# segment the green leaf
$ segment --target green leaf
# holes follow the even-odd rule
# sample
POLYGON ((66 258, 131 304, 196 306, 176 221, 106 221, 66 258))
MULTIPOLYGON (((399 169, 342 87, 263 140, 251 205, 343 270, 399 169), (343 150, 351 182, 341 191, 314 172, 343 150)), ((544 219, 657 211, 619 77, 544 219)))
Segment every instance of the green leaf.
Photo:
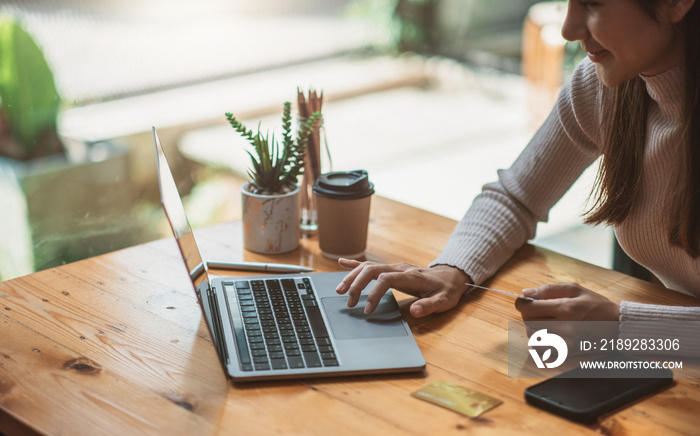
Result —
POLYGON ((283 140, 285 152, 293 146, 292 131, 292 126, 291 103, 286 101, 284 104, 282 120, 284 136, 283 140))
POLYGON ((286 186, 297 183, 298 177, 303 171, 305 153, 309 138, 321 116, 320 112, 315 112, 300 128, 295 142, 292 137, 292 126, 291 103, 285 102, 283 107, 282 122, 283 135, 281 144, 270 132, 263 136, 258 125, 257 135, 246 128, 230 113, 225 114, 232 127, 240 134, 247 139, 253 147, 253 152, 247 151, 251 159, 252 169, 247 172, 253 183, 260 191, 277 192, 286 186))
POLYGON ((0 15, 0 101, 12 125, 13 132, 17 140, 30 151, 35 148, 37 139, 42 132, 47 129, 55 130, 60 102, 60 98, 55 85, 53 74, 41 50, 30 35, 12 18, 0 15))

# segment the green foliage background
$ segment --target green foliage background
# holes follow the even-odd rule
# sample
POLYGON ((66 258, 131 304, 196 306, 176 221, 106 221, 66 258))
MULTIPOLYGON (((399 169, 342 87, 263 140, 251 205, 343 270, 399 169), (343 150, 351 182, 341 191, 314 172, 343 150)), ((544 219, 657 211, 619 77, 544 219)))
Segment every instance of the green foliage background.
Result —
POLYGON ((11 124, 14 137, 25 149, 28 155, 32 155, 40 135, 45 129, 55 129, 60 102, 52 71, 45 58, 42 51, 28 32, 10 16, 0 15, 0 103, 11 124))

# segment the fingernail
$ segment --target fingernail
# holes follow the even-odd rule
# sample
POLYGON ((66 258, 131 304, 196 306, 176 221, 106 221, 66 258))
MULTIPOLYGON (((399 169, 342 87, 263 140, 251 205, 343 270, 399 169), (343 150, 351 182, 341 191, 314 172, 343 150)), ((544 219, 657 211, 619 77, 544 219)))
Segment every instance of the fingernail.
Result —
POLYGON ((373 312, 375 307, 374 308, 374 304, 367 302, 366 307, 365 305, 364 312, 365 314, 369 314, 373 312))
POLYGON ((420 305, 414 305, 413 308, 413 313, 414 317, 422 317, 424 314, 424 310, 422 306, 420 305))
POLYGON ((344 282, 342 282, 337 286, 336 291, 337 293, 341 293, 345 292, 346 288, 346 286, 344 282))
POLYGON ((522 289, 522 294, 526 296, 531 296, 535 294, 536 294, 536 289, 532 288, 522 289))

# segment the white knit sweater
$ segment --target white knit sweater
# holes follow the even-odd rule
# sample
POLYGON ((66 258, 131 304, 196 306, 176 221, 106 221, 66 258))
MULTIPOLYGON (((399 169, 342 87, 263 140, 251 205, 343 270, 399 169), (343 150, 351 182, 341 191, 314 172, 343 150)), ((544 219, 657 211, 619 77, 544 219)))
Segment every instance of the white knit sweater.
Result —
MULTIPOLYGON (((604 108, 612 103, 613 91, 602 85, 596 77, 594 64, 585 58, 577 68, 568 84, 564 86, 554 109, 526 148, 509 169, 499 170, 497 182, 485 185, 453 233, 443 251, 431 265, 442 264, 454 266, 464 271, 478 284, 490 277, 528 240, 534 237, 537 221, 547 221, 549 211, 580 175, 599 155, 604 108)), ((668 198, 676 166, 680 164, 677 149, 681 144, 681 113, 683 81, 683 68, 679 66, 661 74, 648 77, 642 76, 652 100, 649 112, 641 198, 623 224, 614 228, 620 244, 630 257, 653 272, 670 289, 700 298, 700 259, 694 259, 668 242, 664 201, 668 198)), ((675 319, 700 320, 700 307, 672 307, 623 302, 621 306, 621 320, 675 319)))

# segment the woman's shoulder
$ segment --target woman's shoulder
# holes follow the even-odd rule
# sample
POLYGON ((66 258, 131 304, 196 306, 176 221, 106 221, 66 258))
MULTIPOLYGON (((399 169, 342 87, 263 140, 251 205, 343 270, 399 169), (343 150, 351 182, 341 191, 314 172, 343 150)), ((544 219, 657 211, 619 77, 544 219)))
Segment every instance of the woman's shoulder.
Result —
POLYGON ((595 64, 586 57, 579 63, 573 72, 570 79, 570 88, 571 98, 576 100, 580 103, 589 102, 595 104, 599 104, 605 88, 597 77, 595 64))
POLYGON ((597 84, 600 84, 596 74, 595 64, 587 57, 583 57, 579 62, 575 68, 572 76, 572 80, 576 80, 584 82, 597 82, 597 84))
POLYGON ((603 118, 604 108, 609 102, 611 93, 598 79, 595 69, 595 64, 585 57, 576 67, 569 80, 562 90, 558 103, 558 110, 560 118, 564 124, 575 123, 593 143, 598 143, 601 125, 603 118))

